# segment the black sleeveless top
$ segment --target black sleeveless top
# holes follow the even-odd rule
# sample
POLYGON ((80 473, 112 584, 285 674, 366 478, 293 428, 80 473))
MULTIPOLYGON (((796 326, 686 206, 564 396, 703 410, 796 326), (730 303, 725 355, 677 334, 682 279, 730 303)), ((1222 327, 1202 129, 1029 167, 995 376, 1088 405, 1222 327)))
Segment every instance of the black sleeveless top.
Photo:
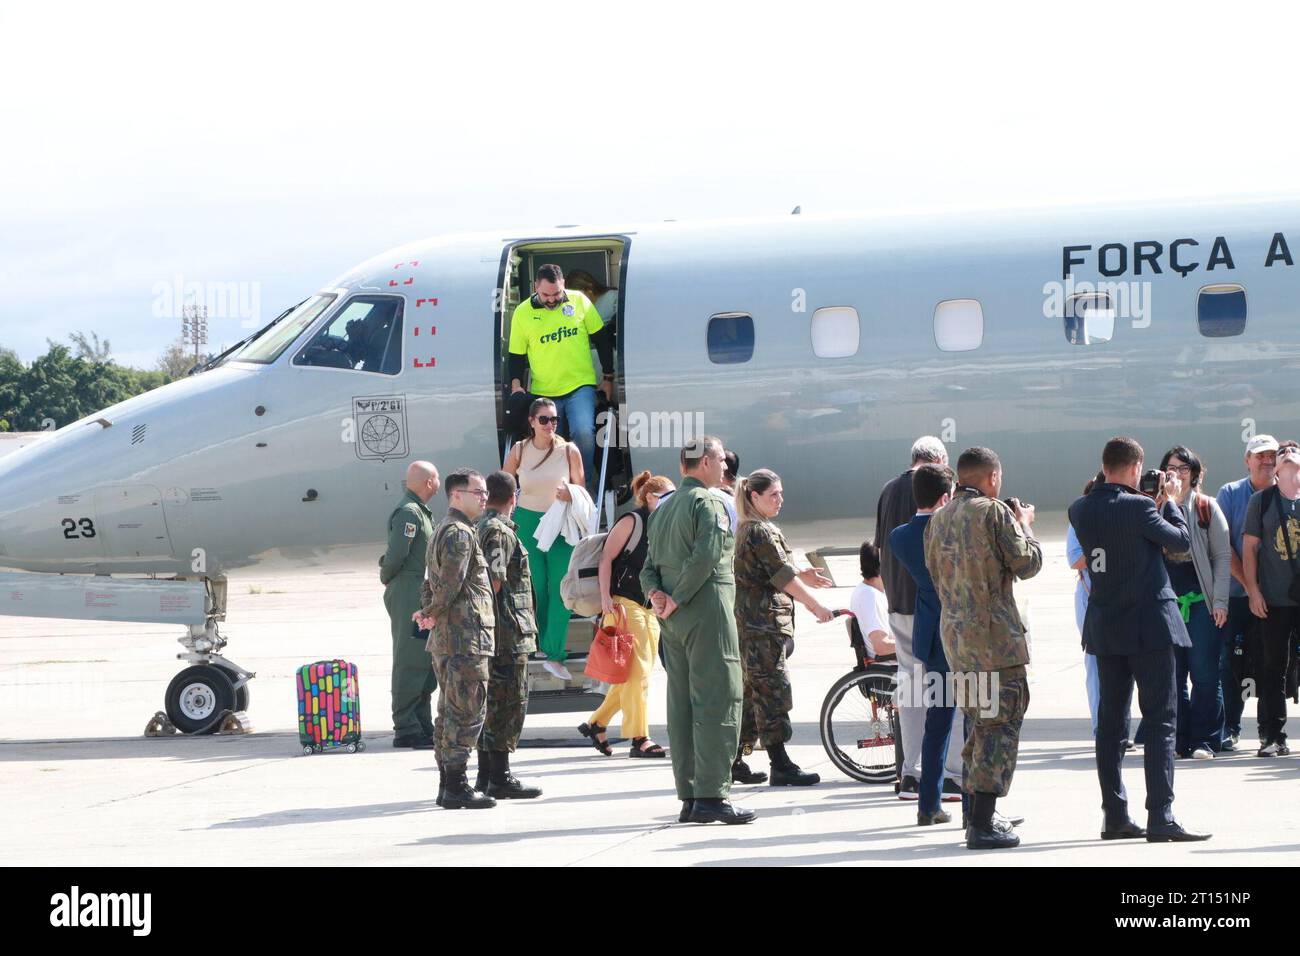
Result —
POLYGON ((641 588, 639 577, 648 553, 648 537, 646 530, 650 511, 646 505, 627 513, 639 515, 641 520, 641 534, 639 542, 631 552, 623 551, 613 561, 611 572, 611 594, 625 598, 647 608, 649 604, 641 588))

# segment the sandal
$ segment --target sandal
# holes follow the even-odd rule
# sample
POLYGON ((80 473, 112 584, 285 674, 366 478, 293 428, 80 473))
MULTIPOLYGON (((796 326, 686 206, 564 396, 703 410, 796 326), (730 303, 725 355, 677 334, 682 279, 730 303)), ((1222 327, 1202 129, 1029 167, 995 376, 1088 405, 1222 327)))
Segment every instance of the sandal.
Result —
POLYGON ((601 740, 598 735, 606 733, 607 728, 593 721, 589 724, 585 722, 578 727, 579 733, 591 740, 594 747, 605 756, 613 756, 613 751, 607 740, 601 740))
POLYGON ((633 758, 661 758, 666 757, 667 753, 664 748, 657 744, 652 743, 649 747, 642 746, 650 739, 646 737, 632 738, 632 746, 629 756, 633 758))

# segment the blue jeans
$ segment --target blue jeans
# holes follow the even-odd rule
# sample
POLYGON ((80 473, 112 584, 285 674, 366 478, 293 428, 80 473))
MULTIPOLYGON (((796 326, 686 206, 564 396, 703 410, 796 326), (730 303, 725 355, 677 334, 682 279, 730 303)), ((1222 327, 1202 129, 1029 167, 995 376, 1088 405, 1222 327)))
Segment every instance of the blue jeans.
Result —
POLYGON ((560 421, 557 430, 576 444, 583 462, 586 489, 595 497, 597 483, 600 477, 595 470, 595 425, 596 387, 584 385, 564 396, 552 398, 556 405, 560 421))
POLYGON ((1224 698, 1219 669, 1223 639, 1221 630, 1214 625, 1210 612, 1203 601, 1191 606, 1187 629, 1193 645, 1189 648, 1175 647, 1176 677, 1179 693, 1177 713, 1176 750, 1181 754, 1188 754, 1202 746, 1216 753, 1221 747, 1224 719, 1224 698), (1189 676, 1191 681, 1190 696, 1187 685, 1189 676))
POLYGON ((1227 625, 1220 633, 1223 639, 1220 661, 1220 677, 1224 706, 1224 720, 1223 739, 1241 733, 1241 720, 1244 707, 1244 696, 1241 686, 1234 684, 1231 671, 1234 647, 1239 636, 1244 640, 1248 630, 1254 628, 1257 619, 1251 614, 1247 597, 1231 596, 1229 600, 1229 611, 1227 625))

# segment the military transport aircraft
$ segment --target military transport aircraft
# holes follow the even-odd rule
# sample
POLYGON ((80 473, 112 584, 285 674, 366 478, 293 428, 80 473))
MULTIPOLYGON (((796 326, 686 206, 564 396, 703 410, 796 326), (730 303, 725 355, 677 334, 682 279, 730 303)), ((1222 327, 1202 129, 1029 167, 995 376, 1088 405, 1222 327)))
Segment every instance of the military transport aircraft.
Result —
MULTIPOLYGON (((507 450, 505 352, 510 314, 544 261, 586 271, 616 291, 617 427, 601 487, 614 489, 643 467, 676 477, 676 448, 703 430, 740 452, 744 469, 765 466, 782 473, 789 496, 781 524, 798 544, 856 546, 864 536, 879 487, 905 467, 912 439, 934 433, 955 449, 985 443, 1003 457, 1007 491, 1047 509, 1065 507, 1097 466, 1100 447, 1113 433, 1132 433, 1154 453, 1176 439, 1201 451, 1221 482, 1234 476, 1252 429, 1291 434, 1300 343, 1296 321, 1295 202, 1256 202, 890 217, 810 217, 593 229, 574 226, 439 238, 399 247, 348 271, 191 376, 98 412, 0 460, 0 567, 0 614, 177 623, 188 664, 167 690, 167 714, 183 732, 210 730, 212 709, 246 707, 250 674, 221 655, 230 581, 255 568, 375 565, 408 461, 427 457, 445 473, 459 466, 493 469, 507 450)), ((543 687, 533 709, 547 709, 543 687)), ((561 697, 581 686, 550 688, 561 697)))

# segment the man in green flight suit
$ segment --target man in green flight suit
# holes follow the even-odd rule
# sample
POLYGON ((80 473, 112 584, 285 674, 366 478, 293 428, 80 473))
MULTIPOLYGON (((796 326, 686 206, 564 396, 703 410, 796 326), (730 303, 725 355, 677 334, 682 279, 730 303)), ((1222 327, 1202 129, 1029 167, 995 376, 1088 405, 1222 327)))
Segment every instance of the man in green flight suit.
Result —
POLYGON ((717 437, 706 436, 681 450, 683 481, 679 489, 653 513, 647 528, 648 552, 639 581, 656 614, 663 621, 662 640, 666 655, 668 728, 677 795, 683 801, 679 822, 746 824, 755 818, 753 811, 733 806, 728 800, 732 765, 739 743, 742 678, 734 610, 735 588, 733 569, 734 535, 724 503, 709 490, 721 485, 725 465, 723 446, 717 437))
POLYGON ((509 756, 517 746, 526 715, 528 699, 527 669, 529 655, 537 649, 537 634, 528 551, 518 537, 512 515, 517 499, 518 487, 515 475, 500 470, 487 476, 487 508, 475 526, 488 566, 488 577, 495 596, 495 652, 490 664, 485 722, 478 746, 478 771, 477 790, 497 799, 527 799, 541 796, 542 790, 520 782, 510 771, 509 756))
POLYGON ((484 509, 487 493, 485 480, 477 471, 462 469, 450 474, 445 482, 450 508, 431 538, 427 554, 428 577, 422 590, 424 605, 414 613, 417 624, 431 630, 427 647, 431 651, 440 689, 434 736, 441 782, 436 803, 446 809, 493 808, 497 801, 470 788, 467 777, 468 759, 478 742, 485 722, 489 663, 494 653, 495 613, 487 563, 473 525, 484 509))
POLYGON ((398 748, 433 749, 433 721, 430 701, 437 685, 430 654, 423 640, 416 640, 411 615, 421 607, 421 589, 426 573, 426 547, 433 528, 428 502, 439 490, 440 482, 437 468, 428 460, 410 463, 406 473, 404 494, 388 519, 388 543, 386 552, 379 560, 381 582, 385 585, 384 602, 390 619, 393 657, 391 684, 391 701, 394 732, 393 746, 398 748))

